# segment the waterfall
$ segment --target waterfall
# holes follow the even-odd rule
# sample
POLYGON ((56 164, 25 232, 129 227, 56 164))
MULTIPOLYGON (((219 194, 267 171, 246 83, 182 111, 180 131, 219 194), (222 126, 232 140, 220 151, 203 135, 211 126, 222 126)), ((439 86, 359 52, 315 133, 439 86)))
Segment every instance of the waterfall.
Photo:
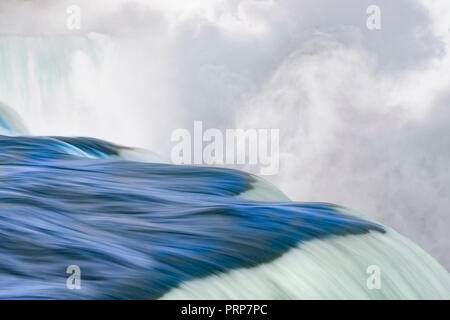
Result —
POLYGON ((85 90, 94 90, 98 84, 101 71, 101 57, 104 52, 101 41, 94 36, 1 36, 0 41, 0 100, 14 109, 30 132, 36 135, 61 134, 82 134, 91 131, 89 117, 94 111, 90 97, 85 90), (87 123, 83 127, 82 123, 87 123))

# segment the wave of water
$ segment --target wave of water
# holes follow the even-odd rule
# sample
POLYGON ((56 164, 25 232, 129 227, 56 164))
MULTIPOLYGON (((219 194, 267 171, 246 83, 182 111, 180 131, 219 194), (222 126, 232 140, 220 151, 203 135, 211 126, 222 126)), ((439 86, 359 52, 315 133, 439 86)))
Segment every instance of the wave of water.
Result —
MULTIPOLYGON (((332 247, 331 253, 345 256, 348 269, 343 273, 348 277, 368 258, 358 253, 370 240, 369 251, 379 264, 390 264, 391 273, 409 269, 397 278, 393 277, 384 297, 405 298, 437 298, 448 297, 450 286, 449 274, 430 257, 405 239, 399 240, 382 226, 330 204, 320 203, 297 203, 286 201, 268 201, 267 194, 278 197, 264 182, 246 173, 228 169, 175 165, 127 160, 120 153, 128 148, 92 138, 12 136, 1 135, 0 140, 0 281, 0 298, 88 298, 156 298, 168 295, 195 297, 240 297, 242 289, 229 289, 230 284, 237 286, 229 272, 248 272, 261 275, 260 269, 287 258, 292 249, 310 252, 309 242, 321 241, 312 256, 300 258, 296 263, 280 262, 287 267, 300 270, 312 262, 331 266, 326 274, 338 277, 341 283, 324 285, 320 277, 310 279, 328 294, 318 298, 337 297, 331 293, 340 291, 343 285, 355 286, 355 279, 342 283, 343 276, 333 268, 328 251, 335 243, 334 237, 354 236, 349 248, 332 247), (77 264, 82 270, 82 290, 69 290, 65 287, 66 267, 77 264), (232 278, 224 283, 207 279, 219 274, 232 278), (410 273, 414 273, 415 279, 408 279, 410 273), (203 281, 197 289, 195 281, 203 281), (381 251, 373 250, 378 246, 382 247, 381 251), (405 278, 409 287, 405 289, 405 278)), ((264 298, 308 298, 312 290, 298 282, 296 295, 282 290, 282 283, 295 284, 296 278, 288 282, 280 269, 280 292, 268 293, 264 298)), ((247 292, 257 295, 259 279, 241 284, 247 292)), ((4 132, 17 133, 3 114, 1 123, 4 132)), ((355 298, 378 298, 366 293, 355 298)), ((348 297, 353 297, 359 290, 353 290, 348 297)))
POLYGON ((0 283, 0 298, 156 298, 161 297, 240 298, 450 298, 450 276, 430 255, 391 230, 343 208, 331 204, 291 202, 274 187, 247 173, 227 169, 187 166, 176 166, 163 163, 154 155, 97 139, 66 137, 78 131, 72 122, 80 123, 89 118, 74 104, 77 88, 74 67, 91 66, 93 74, 97 74, 97 57, 101 52, 95 41, 82 38, 72 41, 36 38, 25 40, 10 37, 0 39, 0 98, 15 108, 0 107, 0 283), (372 291, 366 288, 366 267, 371 264, 379 265, 385 275, 382 291, 372 291), (66 267, 77 264, 82 270, 82 290, 66 289, 66 267), (31 133, 44 136, 29 136, 20 120, 21 116, 31 133), (74 109, 59 107, 66 102, 74 109))

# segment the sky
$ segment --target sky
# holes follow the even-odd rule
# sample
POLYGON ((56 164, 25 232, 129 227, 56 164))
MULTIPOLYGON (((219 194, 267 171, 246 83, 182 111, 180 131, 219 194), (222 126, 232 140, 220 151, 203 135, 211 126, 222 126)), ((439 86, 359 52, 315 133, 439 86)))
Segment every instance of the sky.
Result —
POLYGON ((265 177, 294 200, 332 202, 352 208, 395 229, 413 240, 450 270, 450 241, 447 235, 450 218, 450 52, 450 3, 445 0, 430 1, 420 0, 345 0, 341 1, 321 0, 258 0, 130 1, 118 0, 26 1, 0 0, 0 100, 19 113, 29 131, 34 134, 94 136, 118 143, 150 149, 164 156, 170 154, 172 132, 178 128, 192 128, 193 121, 201 119, 208 128, 280 128, 280 169, 278 174, 265 177), (366 25, 368 5, 378 5, 381 15, 381 30, 369 30, 366 25), (67 28, 67 8, 72 4, 81 8, 81 27, 78 31, 67 28))

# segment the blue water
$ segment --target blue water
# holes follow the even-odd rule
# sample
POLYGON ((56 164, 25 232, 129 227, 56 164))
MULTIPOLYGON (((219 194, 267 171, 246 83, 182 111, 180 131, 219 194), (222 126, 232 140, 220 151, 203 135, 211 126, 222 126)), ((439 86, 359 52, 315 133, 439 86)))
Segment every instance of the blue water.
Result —
POLYGON ((252 188, 254 177, 246 173, 228 169, 136 162, 120 159, 120 148, 108 142, 87 138, 17 137, 0 136, 0 298, 62 298, 66 299, 91 298, 111 299, 116 298, 157 298, 182 282, 236 268, 253 266, 273 260, 297 244, 315 238, 337 235, 366 233, 370 230, 384 231, 382 227, 371 222, 340 214, 335 206, 322 203, 259 202, 240 199, 238 195, 252 188), (66 289, 66 267, 77 264, 81 268, 82 287, 79 291, 66 289))

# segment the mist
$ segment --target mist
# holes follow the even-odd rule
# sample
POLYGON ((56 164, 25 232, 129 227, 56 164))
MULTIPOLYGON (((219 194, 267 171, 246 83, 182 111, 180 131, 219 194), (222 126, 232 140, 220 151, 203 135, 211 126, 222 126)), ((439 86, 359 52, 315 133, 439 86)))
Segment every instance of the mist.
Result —
POLYGON ((450 100, 450 6, 447 1, 376 1, 381 10, 382 30, 369 30, 366 25, 368 1, 273 1, 269 0, 191 1, 187 4, 180 1, 75 1, 81 9, 81 30, 67 29, 67 8, 74 1, 6 1, 0 2, 0 100, 18 113, 28 131, 36 135, 74 135, 91 136, 126 145, 147 148, 168 158, 173 145, 169 139, 176 128, 191 128, 194 120, 201 120, 209 128, 280 128, 280 168, 278 174, 266 177, 293 200, 332 202, 355 209, 411 238, 449 269, 450 265, 449 242, 447 235, 450 201, 450 115, 448 111, 450 100))

